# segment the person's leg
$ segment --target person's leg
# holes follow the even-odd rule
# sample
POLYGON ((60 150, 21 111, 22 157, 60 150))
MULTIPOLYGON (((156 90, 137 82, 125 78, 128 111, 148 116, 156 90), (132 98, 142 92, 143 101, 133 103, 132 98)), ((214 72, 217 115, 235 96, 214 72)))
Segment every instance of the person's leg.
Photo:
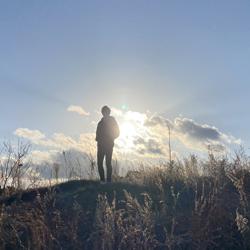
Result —
POLYGON ((100 180, 103 181, 105 181, 104 172, 103 164, 104 156, 105 155, 104 152, 103 148, 99 146, 98 145, 97 152, 97 159, 98 171, 100 176, 100 180))
POLYGON ((113 147, 114 146, 110 147, 106 150, 106 159, 107 175, 107 182, 111 182, 112 178, 112 159, 113 147))

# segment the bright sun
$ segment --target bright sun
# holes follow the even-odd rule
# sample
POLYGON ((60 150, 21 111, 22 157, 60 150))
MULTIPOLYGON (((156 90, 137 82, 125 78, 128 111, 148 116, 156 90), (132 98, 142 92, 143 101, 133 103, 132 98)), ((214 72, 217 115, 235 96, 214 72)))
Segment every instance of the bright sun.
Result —
POLYGON ((139 137, 143 137, 147 136, 146 129, 144 126, 144 122, 146 118, 144 114, 141 114, 137 112, 127 111, 121 115, 119 120, 118 121, 120 125, 120 135, 118 139, 117 138, 117 143, 119 147, 126 151, 134 150, 135 146, 136 148, 135 142, 138 138, 139 137))
POLYGON ((133 145, 133 141, 137 134, 136 127, 131 122, 127 121, 123 123, 122 123, 120 127, 120 139, 122 142, 123 146, 127 148, 131 148, 133 145))
POLYGON ((136 132, 136 130, 134 126, 131 122, 124 122, 121 126, 121 132, 122 136, 127 137, 131 137, 135 136, 136 132))

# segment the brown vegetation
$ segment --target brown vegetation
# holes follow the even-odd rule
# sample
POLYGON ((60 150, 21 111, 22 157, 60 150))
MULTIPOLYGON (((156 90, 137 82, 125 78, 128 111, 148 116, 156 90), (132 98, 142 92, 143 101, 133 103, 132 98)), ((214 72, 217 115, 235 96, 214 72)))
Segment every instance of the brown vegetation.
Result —
POLYGON ((217 158, 210 153, 208 160, 203 162, 192 156, 182 162, 172 162, 162 166, 146 170, 131 172, 124 178, 111 184, 101 185, 96 181, 72 181, 60 184, 50 188, 36 189, 23 192, 19 191, 14 195, 5 197, 1 199, 0 229, 0 249, 130 249, 250 249, 249 223, 250 206, 250 164, 248 159, 243 153, 230 161, 226 158, 217 158))

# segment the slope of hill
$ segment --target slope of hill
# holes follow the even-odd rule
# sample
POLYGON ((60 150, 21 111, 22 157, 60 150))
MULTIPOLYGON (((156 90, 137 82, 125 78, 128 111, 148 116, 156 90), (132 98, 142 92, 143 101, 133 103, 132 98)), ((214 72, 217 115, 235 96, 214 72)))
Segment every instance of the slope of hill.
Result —
POLYGON ((1 207, 0 248, 5 249, 249 249, 249 230, 248 226, 250 187, 250 175, 248 171, 239 171, 233 174, 225 169, 221 162, 216 162, 216 172, 206 176, 199 176, 194 173, 182 175, 178 168, 165 170, 159 169, 146 172, 135 172, 125 178, 110 184, 101 185, 98 181, 82 180, 75 180, 59 184, 49 188, 42 188, 20 192, 8 197, 2 198, 0 202, 1 207))

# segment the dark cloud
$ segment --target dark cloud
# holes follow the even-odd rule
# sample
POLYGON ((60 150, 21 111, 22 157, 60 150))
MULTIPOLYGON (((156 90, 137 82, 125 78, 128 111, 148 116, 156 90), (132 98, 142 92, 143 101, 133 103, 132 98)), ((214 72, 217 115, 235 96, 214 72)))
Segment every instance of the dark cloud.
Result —
POLYGON ((156 126, 158 125, 166 127, 168 127, 172 128, 173 126, 172 122, 171 121, 160 116, 153 116, 149 118, 144 122, 144 124, 145 126, 150 127, 156 126))
POLYGON ((137 147, 137 152, 141 154, 147 154, 145 153, 152 154, 156 154, 160 155, 164 154, 163 150, 160 143, 154 139, 149 139, 147 140, 143 138, 140 137, 135 140, 134 139, 134 143, 137 147))
POLYGON ((209 151, 216 152, 224 152, 226 148, 223 144, 209 144, 207 147, 209 151))
POLYGON ((184 118, 176 118, 175 121, 175 129, 179 132, 185 135, 187 135, 195 140, 207 140, 218 141, 222 139, 221 137, 221 133, 219 132, 217 128, 206 125, 202 125, 197 123, 190 119, 184 118))

